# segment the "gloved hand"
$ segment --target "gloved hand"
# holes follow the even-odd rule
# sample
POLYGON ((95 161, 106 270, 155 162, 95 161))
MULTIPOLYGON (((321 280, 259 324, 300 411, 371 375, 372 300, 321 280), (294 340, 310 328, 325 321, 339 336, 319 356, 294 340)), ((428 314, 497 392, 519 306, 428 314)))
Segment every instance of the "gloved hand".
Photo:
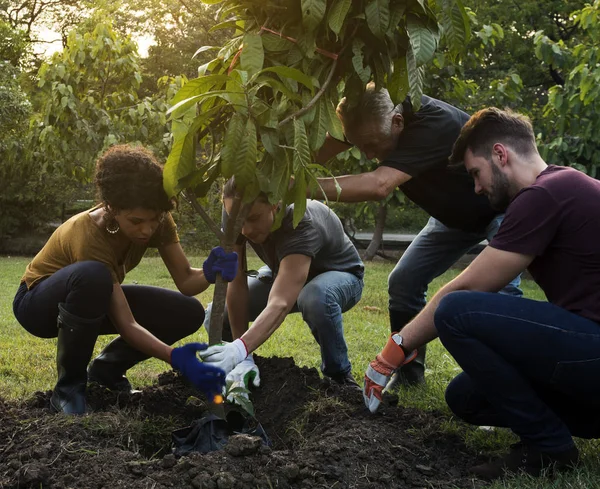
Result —
POLYGON ((389 336, 387 343, 383 349, 369 365, 365 374, 363 396, 365 404, 373 414, 376 412, 382 400, 383 391, 395 370, 401 366, 406 364, 413 360, 418 353, 415 349, 407 358, 403 349, 394 340, 395 333, 389 336))
POLYGON ((225 384, 225 372, 220 368, 202 363, 197 356, 197 352, 207 349, 207 344, 197 343, 189 343, 173 349, 171 355, 171 364, 173 368, 179 371, 212 401, 214 396, 221 393, 225 384))
POLYGON ((245 343, 239 338, 230 343, 224 343, 211 346, 199 354, 203 361, 223 370, 227 376, 239 363, 240 363, 248 356, 248 352, 245 343))
POLYGON ((230 282, 235 278, 238 267, 238 256, 236 252, 231 252, 227 253, 221 246, 219 246, 212 249, 207 259, 203 263, 203 271, 205 277, 209 283, 215 283, 216 279, 216 274, 220 273, 224 280, 230 282))
MULTIPOLYGON (((250 383, 255 387, 260 387, 260 375, 258 367, 254 362, 252 354, 250 354, 229 373, 226 378, 226 383, 231 383, 231 390, 239 386, 249 391, 250 383)), ((247 392, 239 392, 234 395, 230 393, 226 398, 231 402, 235 402, 237 397, 243 397, 249 400, 249 396, 247 392)))

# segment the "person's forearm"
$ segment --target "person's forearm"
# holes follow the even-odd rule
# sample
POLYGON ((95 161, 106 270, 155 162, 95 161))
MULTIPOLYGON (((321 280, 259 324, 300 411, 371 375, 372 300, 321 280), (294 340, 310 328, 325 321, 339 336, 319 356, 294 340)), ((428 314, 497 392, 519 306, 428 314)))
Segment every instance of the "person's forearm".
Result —
POLYGON ((445 286, 431 299, 423 310, 409 323, 402 329, 401 334, 403 338, 403 346, 408 352, 421 347, 434 339, 438 336, 434 321, 434 316, 438 306, 442 299, 451 292, 463 289, 455 283, 451 282, 445 286))
POLYGON ((211 284, 205 279, 204 273, 202 269, 190 268, 188 275, 182 284, 178 287, 181 293, 187 296, 194 296, 199 294, 208 288, 211 284))
POLYGON ((384 188, 373 178, 371 174, 361 174, 357 175, 348 175, 336 177, 318 178, 317 181, 320 186, 312 194, 312 198, 317 199, 322 199, 326 198, 333 201, 346 202, 353 202, 376 201, 383 200, 387 195, 384 188), (338 196, 338 190, 336 183, 340 186, 341 191, 338 196))
POLYGON ((334 138, 327 134, 325 141, 323 145, 318 151, 315 157, 316 163, 323 164, 325 163, 338 154, 351 148, 353 146, 351 144, 344 141, 341 141, 334 138))
POLYGON ((242 337, 250 354, 266 341, 283 322, 291 308, 283 302, 279 303, 270 303, 255 320, 252 326, 242 337))
POLYGON ((127 343, 136 349, 150 356, 164 361, 170 364, 171 362, 171 355, 172 347, 164 343, 147 330, 137 323, 133 323, 125 328, 119 328, 119 333, 127 343))

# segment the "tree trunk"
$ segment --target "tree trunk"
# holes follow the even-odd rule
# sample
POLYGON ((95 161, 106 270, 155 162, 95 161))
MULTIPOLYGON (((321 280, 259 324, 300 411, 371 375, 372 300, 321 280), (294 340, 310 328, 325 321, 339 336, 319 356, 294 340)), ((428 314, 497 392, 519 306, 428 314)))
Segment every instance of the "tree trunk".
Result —
POLYGON ((383 233, 385 228, 385 224, 387 215, 387 202, 381 202, 377 213, 376 220, 376 224, 372 239, 365 253, 364 261, 372 261, 377 252, 381 246, 383 233))

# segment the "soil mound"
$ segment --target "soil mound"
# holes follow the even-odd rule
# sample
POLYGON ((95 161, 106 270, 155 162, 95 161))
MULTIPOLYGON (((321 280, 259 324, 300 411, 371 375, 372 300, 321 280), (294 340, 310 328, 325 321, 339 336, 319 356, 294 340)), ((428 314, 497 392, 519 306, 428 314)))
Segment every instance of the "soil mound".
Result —
POLYGON ((272 441, 272 447, 265 446, 254 438, 243 435, 232 436, 225 450, 176 458, 172 453, 171 432, 207 415, 207 405, 181 377, 171 372, 161 375, 157 384, 132 395, 119 395, 95 386, 90 387, 88 397, 93 412, 87 416, 69 417, 52 414, 49 409, 50 392, 36 393, 32 398, 20 403, 0 401, 0 488, 188 488, 192 489, 353 488, 479 488, 485 484, 467 476, 466 466, 474 462, 475 454, 469 452, 458 437, 446 434, 440 429, 445 416, 399 407, 388 407, 373 416, 365 409, 360 391, 324 383, 315 369, 298 368, 290 358, 255 358, 261 372, 262 386, 252 393, 256 416, 272 441))

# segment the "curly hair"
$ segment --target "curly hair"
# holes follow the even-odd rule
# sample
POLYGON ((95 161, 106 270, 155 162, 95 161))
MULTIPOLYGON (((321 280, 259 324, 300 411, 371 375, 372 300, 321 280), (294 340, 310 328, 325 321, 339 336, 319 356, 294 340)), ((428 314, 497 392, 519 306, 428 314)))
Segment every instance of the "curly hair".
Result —
POLYGON ((163 171, 162 167, 151 152, 143 147, 126 145, 117 145, 108 149, 97 161, 94 182, 99 200, 115 209, 131 209, 139 207, 160 212, 170 211, 174 206, 173 201, 169 199, 163 187, 163 171))

